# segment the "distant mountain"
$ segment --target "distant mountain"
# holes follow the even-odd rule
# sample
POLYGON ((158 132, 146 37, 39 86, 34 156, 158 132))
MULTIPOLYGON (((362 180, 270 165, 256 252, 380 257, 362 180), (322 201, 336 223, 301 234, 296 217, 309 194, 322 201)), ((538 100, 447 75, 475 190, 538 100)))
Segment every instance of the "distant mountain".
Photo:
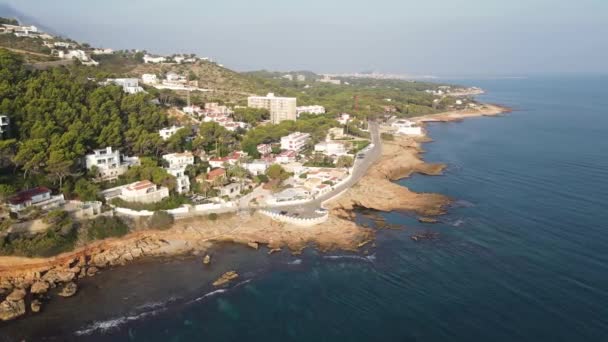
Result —
POLYGON ((37 26, 41 30, 50 34, 58 36, 61 36, 61 33, 58 32, 42 23, 36 19, 20 12, 20 11, 9 5, 0 3, 0 17, 9 18, 14 18, 18 20, 21 24, 32 25, 37 26))

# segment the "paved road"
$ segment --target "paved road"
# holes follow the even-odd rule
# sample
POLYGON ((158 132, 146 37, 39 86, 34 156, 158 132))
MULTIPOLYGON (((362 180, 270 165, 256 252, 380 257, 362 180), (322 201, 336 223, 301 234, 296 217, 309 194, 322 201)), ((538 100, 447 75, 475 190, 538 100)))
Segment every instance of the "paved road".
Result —
POLYGON ((314 217, 320 215, 315 213, 315 210, 321 208, 322 203, 338 195, 343 191, 351 187, 361 179, 372 165, 381 157, 381 141, 378 124, 374 122, 369 122, 369 128, 373 147, 365 152, 365 157, 362 159, 355 158, 355 162, 352 176, 348 181, 337 186, 330 192, 316 198, 308 202, 296 205, 276 205, 267 209, 282 211, 286 211, 290 213, 297 213, 302 217, 314 217))

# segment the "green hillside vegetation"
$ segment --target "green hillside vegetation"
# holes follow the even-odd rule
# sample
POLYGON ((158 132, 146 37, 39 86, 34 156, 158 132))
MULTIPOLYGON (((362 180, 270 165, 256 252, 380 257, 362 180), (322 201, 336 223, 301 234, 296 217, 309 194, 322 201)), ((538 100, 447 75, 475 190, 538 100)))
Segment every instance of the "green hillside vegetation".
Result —
POLYGON ((20 56, 5 50, 0 50, 0 112, 9 116, 11 122, 10 133, 0 144, 0 165, 5 167, 0 183, 19 185, 17 189, 39 185, 62 186, 66 180, 72 181, 82 175, 79 161, 89 150, 111 146, 119 148, 127 154, 144 154, 157 155, 164 147, 164 143, 156 131, 168 124, 167 116, 161 108, 151 103, 151 96, 146 94, 126 95, 118 86, 101 86, 85 77, 73 74, 66 68, 54 68, 43 72, 26 68, 20 56), (15 178, 14 169, 22 176, 15 178))

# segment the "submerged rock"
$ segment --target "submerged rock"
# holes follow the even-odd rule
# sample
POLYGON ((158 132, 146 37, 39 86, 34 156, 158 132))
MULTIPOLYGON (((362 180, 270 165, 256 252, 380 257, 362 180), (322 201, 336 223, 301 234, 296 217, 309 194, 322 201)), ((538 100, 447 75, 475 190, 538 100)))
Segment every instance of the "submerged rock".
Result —
POLYGON ((430 217, 419 217, 418 220, 419 222, 424 223, 437 223, 438 221, 437 219, 430 217))
POLYGON ((33 313, 37 313, 41 310, 42 302, 39 300, 36 299, 32 301, 30 305, 31 309, 31 310, 33 313))
POLYGON ((203 264, 207 265, 210 264, 211 260, 211 258, 209 254, 207 254, 203 259, 203 264))
POLYGON ((423 233, 422 233, 411 236, 411 239, 417 242, 419 241, 426 240, 435 240, 439 238, 440 234, 436 232, 425 232, 423 233))
POLYGON ((269 255, 274 253, 282 251, 283 250, 279 247, 280 248, 273 248, 268 251, 268 253, 269 255))
POLYGON ((77 290, 78 289, 76 284, 74 282, 70 282, 69 284, 68 282, 58 294, 59 296, 66 297, 70 297, 76 294, 77 290))
POLYGON ((5 321, 11 320, 19 317, 25 314, 26 310, 25 305, 25 301, 22 299, 17 301, 6 300, 0 304, 0 320, 5 321))
POLYGON ((252 248, 257 250, 259 248, 259 244, 257 242, 251 241, 252 242, 248 242, 247 245, 252 248))
POLYGON ((216 287, 224 285, 228 283, 232 280, 237 278, 238 277, 238 273, 234 271, 229 271, 225 273, 212 284, 216 287))
POLYGON ((99 269, 96 267, 93 266, 88 268, 86 273, 87 275, 87 276, 91 277, 98 273, 99 269))

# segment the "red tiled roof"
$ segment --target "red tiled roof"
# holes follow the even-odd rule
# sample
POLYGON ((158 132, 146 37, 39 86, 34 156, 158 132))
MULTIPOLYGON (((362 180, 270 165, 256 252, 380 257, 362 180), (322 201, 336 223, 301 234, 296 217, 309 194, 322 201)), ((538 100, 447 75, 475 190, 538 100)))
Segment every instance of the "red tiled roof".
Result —
POLYGON ((226 174, 226 170, 222 168, 218 168, 211 171, 207 174, 207 179, 209 180, 213 180, 218 177, 222 176, 226 174))
POLYGON ((19 204, 24 203, 32 199, 34 196, 46 193, 51 191, 48 188, 44 187, 37 187, 31 189, 25 190, 18 193, 9 199, 9 203, 14 205, 18 205, 19 204))
POLYGON ((132 184, 128 186, 128 189, 131 190, 139 190, 151 187, 152 186, 156 186, 151 181, 147 180, 143 180, 132 184))

